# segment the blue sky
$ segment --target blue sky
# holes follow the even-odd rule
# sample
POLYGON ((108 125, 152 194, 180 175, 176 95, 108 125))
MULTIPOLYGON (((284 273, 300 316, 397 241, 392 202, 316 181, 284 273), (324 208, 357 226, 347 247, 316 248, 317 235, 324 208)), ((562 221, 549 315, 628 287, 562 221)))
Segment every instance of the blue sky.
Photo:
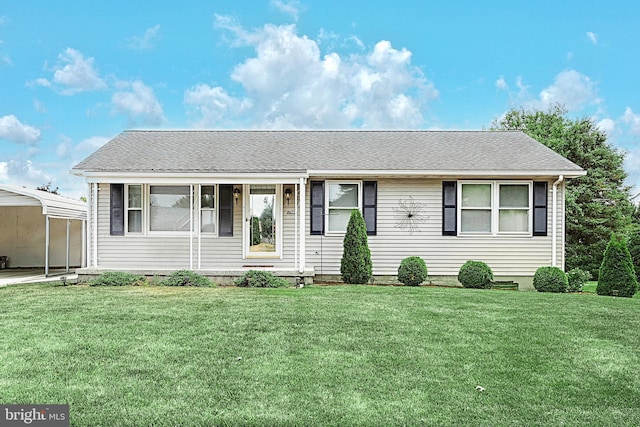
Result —
POLYGON ((64 196, 79 197, 85 193, 84 181, 69 174, 71 167, 124 129, 243 128, 325 128, 484 129, 511 108, 546 109, 555 102, 565 105, 571 117, 591 117, 607 134, 612 145, 627 152, 626 170, 630 173, 629 183, 640 189, 640 33, 637 29, 640 3, 631 1, 540 1, 533 3, 498 1, 464 2, 384 0, 350 1, 288 0, 160 2, 154 1, 64 2, 26 1, 0 3, 0 182, 33 187, 51 182, 64 196))

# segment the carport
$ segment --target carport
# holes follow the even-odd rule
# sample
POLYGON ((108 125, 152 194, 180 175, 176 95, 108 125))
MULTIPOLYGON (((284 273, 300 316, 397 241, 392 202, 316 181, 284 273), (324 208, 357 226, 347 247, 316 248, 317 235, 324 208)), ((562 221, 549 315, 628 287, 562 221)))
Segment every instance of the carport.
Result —
POLYGON ((80 267, 85 265, 85 256, 87 207, 85 202, 57 195, 43 191, 0 183, 0 257, 6 257, 6 267, 15 268, 44 268, 44 275, 48 276, 51 268, 63 269, 68 273, 72 265, 80 267))

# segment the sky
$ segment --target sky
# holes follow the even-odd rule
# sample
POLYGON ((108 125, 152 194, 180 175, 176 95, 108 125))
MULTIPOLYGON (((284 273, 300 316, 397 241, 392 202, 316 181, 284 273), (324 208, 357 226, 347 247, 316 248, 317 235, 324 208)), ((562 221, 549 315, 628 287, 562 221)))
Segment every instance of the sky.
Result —
POLYGON ((512 108, 545 110, 557 103, 564 105, 570 118, 589 118, 608 135, 608 143, 626 153, 625 168, 635 192, 640 192, 640 2, 582 0, 522 2, 507 1, 307 0, 219 0, 172 2, 116 0, 96 2, 27 0, 0 2, 0 182, 33 188, 50 183, 62 194, 76 199, 86 194, 84 179, 69 174, 72 167, 119 133, 128 129, 393 129, 483 130, 512 108))

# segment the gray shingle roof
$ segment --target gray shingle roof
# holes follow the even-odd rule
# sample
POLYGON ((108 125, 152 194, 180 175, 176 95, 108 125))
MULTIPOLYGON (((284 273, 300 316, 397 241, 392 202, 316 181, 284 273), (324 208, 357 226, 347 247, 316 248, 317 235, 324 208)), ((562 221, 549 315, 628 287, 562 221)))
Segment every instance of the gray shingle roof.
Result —
POLYGON ((363 131, 359 130, 327 131, 177 130, 133 130, 123 132, 73 168, 74 173, 88 172, 211 173, 304 173, 311 171, 399 171, 423 173, 452 172, 510 172, 582 175, 581 168, 525 134, 517 131, 363 131))

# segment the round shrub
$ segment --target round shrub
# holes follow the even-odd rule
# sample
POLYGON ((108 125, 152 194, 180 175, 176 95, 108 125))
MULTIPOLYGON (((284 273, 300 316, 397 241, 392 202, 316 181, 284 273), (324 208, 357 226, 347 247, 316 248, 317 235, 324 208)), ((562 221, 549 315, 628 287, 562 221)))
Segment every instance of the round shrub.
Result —
POLYGON ((398 270, 398 280, 402 283, 408 286, 418 286, 427 279, 427 267, 425 262, 422 258, 415 256, 411 256, 402 260, 398 270))
POLYGON ((485 289, 490 288, 494 277, 491 268, 485 263, 481 261, 477 261, 469 260, 462 265, 458 274, 458 281, 466 288, 476 288, 485 289))
POLYGON ((214 284, 207 278, 192 271, 186 270, 179 270, 174 272, 162 280, 161 279, 158 283, 159 286, 182 286, 205 287, 210 287, 214 284))
POLYGON ((533 285, 536 290, 540 292, 552 292, 561 293, 566 291, 568 283, 566 274, 558 267, 552 267, 541 267, 536 270, 533 280, 533 285))
POLYGON ((585 271, 579 268, 575 268, 566 273, 567 277, 567 292, 581 292, 585 283, 590 279, 591 275, 588 271, 585 271))
POLYGON ((249 270, 241 277, 235 280, 235 285, 239 287, 254 287, 269 288, 286 287, 291 285, 287 280, 276 276, 269 272, 258 270, 249 270))

